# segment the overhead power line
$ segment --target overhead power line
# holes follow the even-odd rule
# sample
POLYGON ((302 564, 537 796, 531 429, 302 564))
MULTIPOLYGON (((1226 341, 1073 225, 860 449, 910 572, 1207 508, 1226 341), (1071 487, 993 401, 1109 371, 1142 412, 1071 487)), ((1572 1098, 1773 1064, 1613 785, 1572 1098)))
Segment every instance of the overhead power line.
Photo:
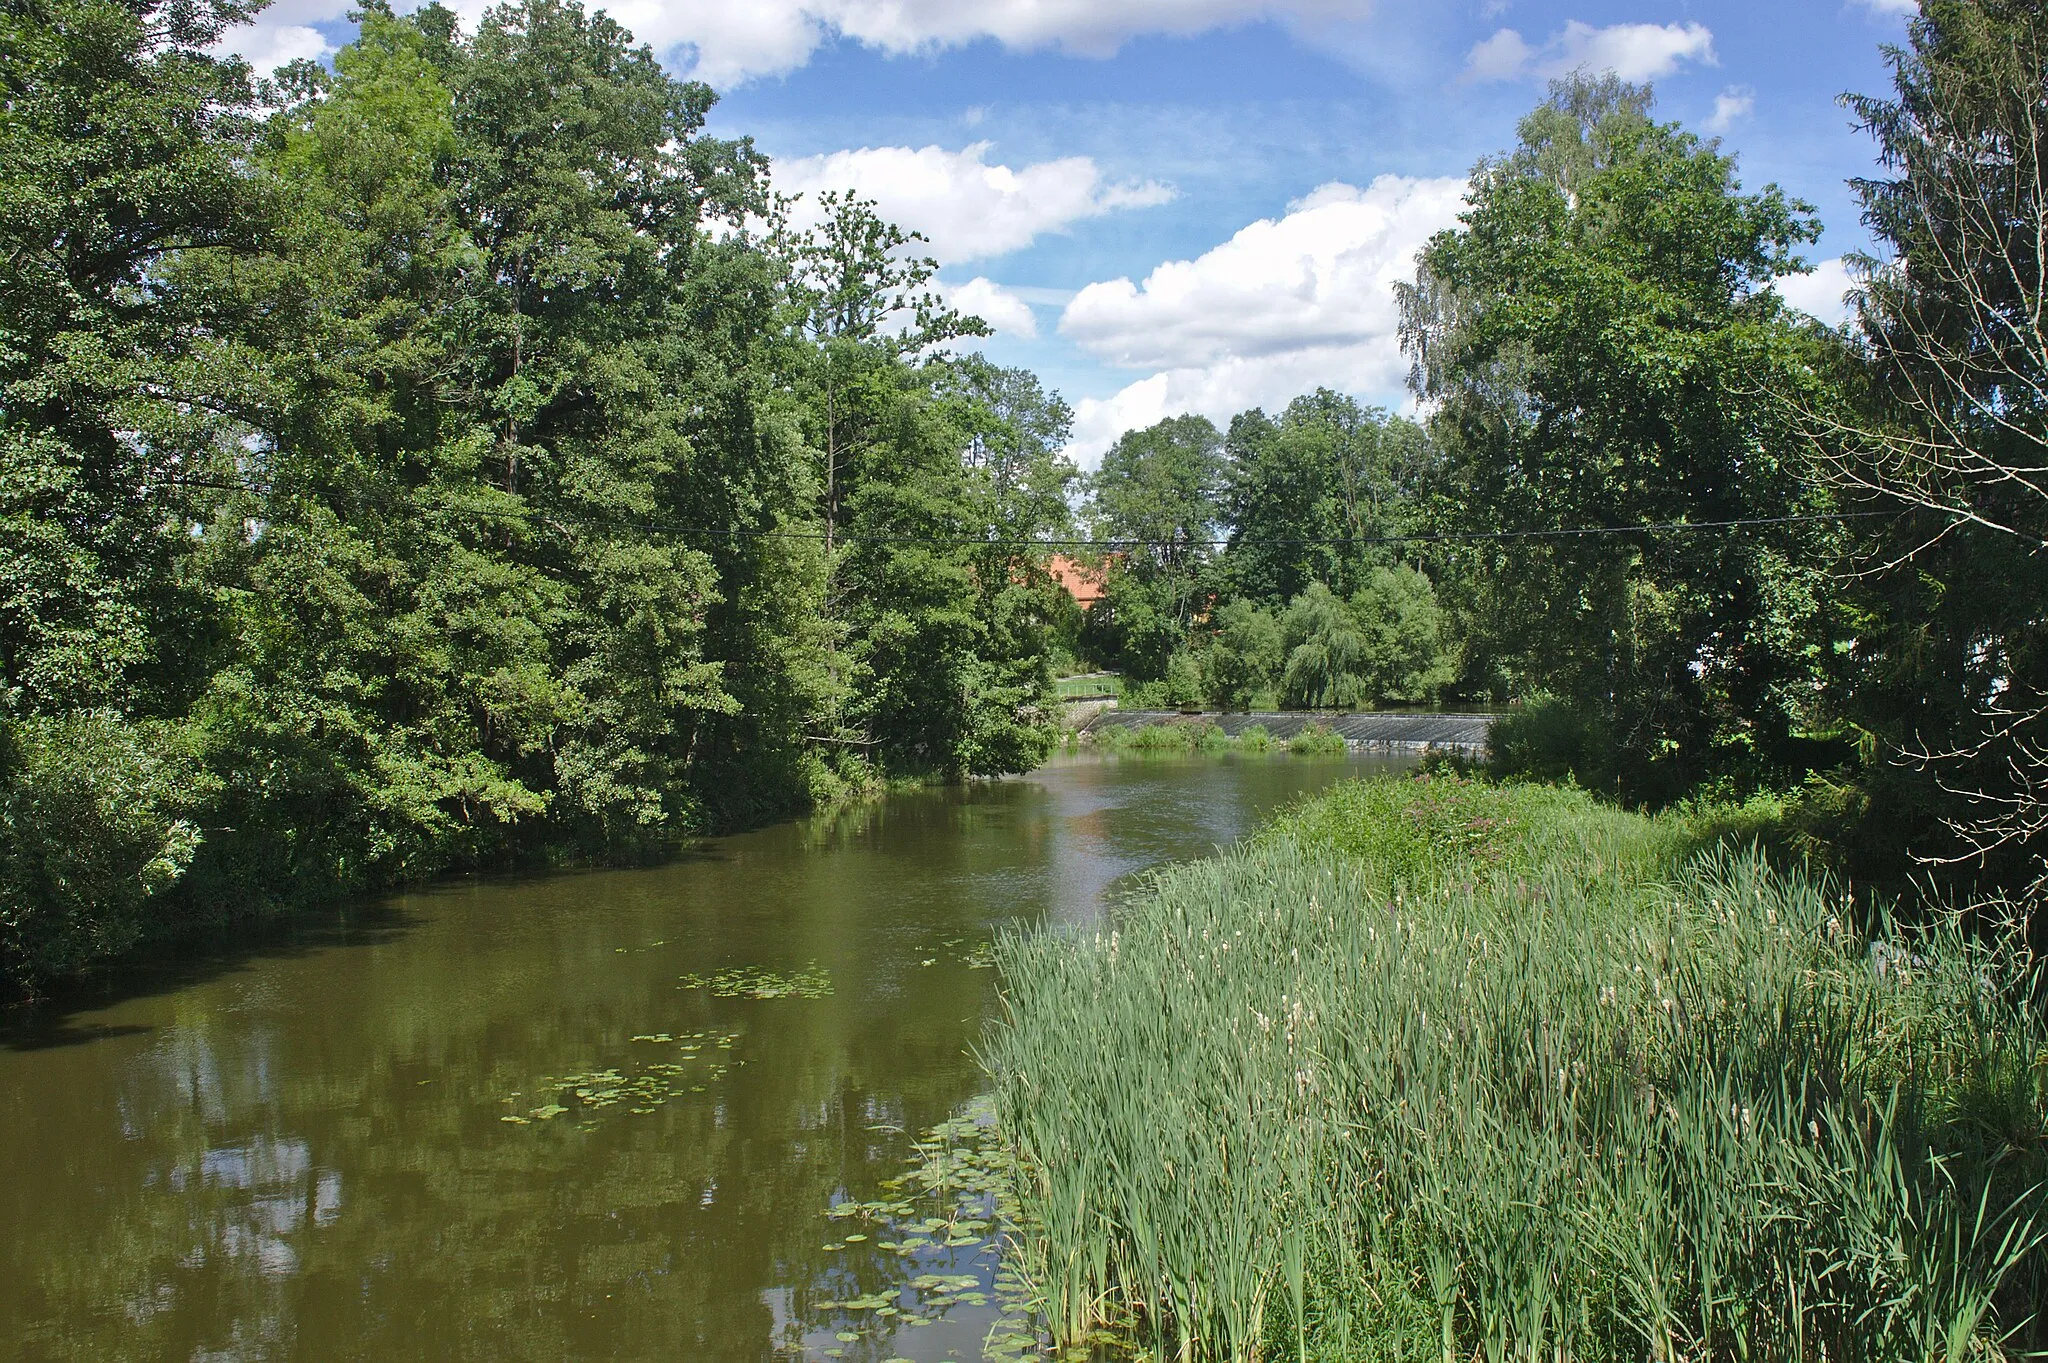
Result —
POLYGON ((668 528, 674 533, 745 538, 770 538, 815 541, 830 539, 837 544, 870 543, 956 546, 1070 548, 1114 550, 1142 548, 1218 548, 1254 546, 1362 546, 1564 538, 1647 533, 1684 533, 1809 522, 1842 521, 1896 514, 1892 512, 1867 511, 1805 514, 1706 521, 1672 521, 1610 526, 1484 531, 1456 531, 1374 536, 1224 538, 1040 538, 1008 540, 997 538, 908 536, 886 536, 783 530, 720 530, 641 523, 648 528, 668 528))
MULTIPOLYGON (((1151 548, 1360 547, 1566 539, 1641 534, 1688 534, 1803 523, 1838 522, 1900 515, 1898 511, 1821 512, 1697 521, 1675 520, 1620 525, 1427 532, 1406 534, 1237 538, 1043 537, 875 535, 841 531, 712 527, 649 519, 597 516, 567 508, 520 507, 441 507, 436 509, 490 519, 523 520, 536 515, 561 521, 724 540, 780 540, 848 545, 871 544, 1059 550, 1064 549, 1122 551, 1151 548)), ((270 489, 190 479, 174 481, 173 485, 214 488, 267 495, 270 489)))

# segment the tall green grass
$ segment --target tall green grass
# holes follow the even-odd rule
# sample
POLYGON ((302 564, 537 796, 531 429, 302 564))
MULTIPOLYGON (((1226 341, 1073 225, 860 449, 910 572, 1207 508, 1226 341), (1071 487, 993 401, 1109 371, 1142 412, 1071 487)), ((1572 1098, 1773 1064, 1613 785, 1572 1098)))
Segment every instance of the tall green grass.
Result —
MULTIPOLYGON (((1140 725, 1105 725, 1089 731, 1088 742, 1104 752, 1171 753, 1270 752, 1282 746, 1263 725, 1251 725, 1233 737, 1213 721, 1201 718, 1152 722, 1140 725)), ((1297 747, 1299 740, 1283 745, 1296 755, 1343 755, 1347 750, 1343 739, 1329 734, 1335 745, 1320 742, 1297 747)))
POLYGON ((1072 1341, 1106 1320, 1134 1327, 1160 1357, 1188 1360, 1998 1359, 2048 1346, 2037 1304, 2048 1300, 2043 1191, 2048 1042, 2034 965, 2016 950, 1947 926, 1898 940, 1857 937, 1842 893, 1822 879, 1771 870, 1757 854, 1699 841, 1743 821, 1705 811, 1655 820, 1602 807, 1573 791, 1435 779, 1355 783, 1297 809, 1229 855, 1167 872, 1099 936, 1040 931, 1001 944, 1006 1013, 986 1044, 1000 1120, 1020 1159, 1027 1267, 1054 1333, 1072 1341))

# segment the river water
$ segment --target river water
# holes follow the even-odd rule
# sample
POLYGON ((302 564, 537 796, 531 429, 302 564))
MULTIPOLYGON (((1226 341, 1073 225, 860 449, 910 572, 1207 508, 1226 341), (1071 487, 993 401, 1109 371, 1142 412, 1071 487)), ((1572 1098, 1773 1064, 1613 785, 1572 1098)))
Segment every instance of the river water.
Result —
MULTIPOLYGON (((913 1136, 962 1109, 979 1088, 971 1048, 994 997, 985 944, 1004 926, 1090 919, 1149 867, 1210 854, 1283 802, 1373 766, 1365 761, 1249 755, 1199 759, 1065 757, 1026 777, 918 793, 707 843, 661 868, 451 883, 323 918, 231 955, 192 959, 60 1014, 11 1019, 0 1038, 0 1354, 21 1359, 560 1359, 975 1358, 991 1313, 962 1308, 940 1323, 840 1341, 810 1304, 885 1271, 832 1245, 824 1208, 903 1172, 913 1136)), ((938 1267, 986 1273, 988 1256, 966 1251, 938 1267)))

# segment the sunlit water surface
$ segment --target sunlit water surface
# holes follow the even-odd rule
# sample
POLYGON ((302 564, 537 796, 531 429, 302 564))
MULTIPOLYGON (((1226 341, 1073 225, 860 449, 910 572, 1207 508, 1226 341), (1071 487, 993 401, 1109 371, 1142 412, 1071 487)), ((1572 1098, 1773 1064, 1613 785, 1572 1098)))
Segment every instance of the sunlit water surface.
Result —
MULTIPOLYGON (((456 882, 337 915, 233 956, 194 960, 63 1014, 11 1019, 0 1045, 0 1357, 31 1359, 696 1359, 976 1357, 994 1311, 959 1310, 940 1323, 837 1340, 810 1304, 904 1270, 830 1250, 825 1208, 902 1172, 912 1136, 958 1111, 980 1084, 971 1050, 993 995, 979 951, 1005 925, 1090 920, 1149 867, 1210 854, 1287 800, 1381 764, 1282 757, 1062 759, 1028 777, 921 793, 703 844, 686 858, 652 869, 456 882), (797 972, 815 963, 831 981, 828 997, 722 998, 681 978, 738 966, 797 972)), ((969 1250, 939 1269, 988 1267, 969 1250)))

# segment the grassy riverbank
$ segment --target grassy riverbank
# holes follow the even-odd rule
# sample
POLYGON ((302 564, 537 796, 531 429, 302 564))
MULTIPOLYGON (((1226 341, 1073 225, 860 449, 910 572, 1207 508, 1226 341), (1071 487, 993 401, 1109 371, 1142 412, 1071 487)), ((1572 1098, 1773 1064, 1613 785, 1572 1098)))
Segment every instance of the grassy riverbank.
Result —
POLYGON ((1262 725, 1253 724, 1233 736, 1211 720, 1196 718, 1131 726, 1106 725, 1088 732, 1082 741, 1103 752, 1179 753, 1270 752, 1283 749, 1298 756, 1341 756, 1348 750, 1344 739, 1325 725, 1311 724, 1287 739, 1278 738, 1262 725))
POLYGON ((987 1043, 1001 1123, 1023 1158, 1024 1255, 1055 1331, 1071 1338, 1116 1320, 1173 1357, 1209 1359, 2001 1358, 2048 1344, 2034 1306, 2048 1297, 2043 1194, 2048 1028, 2019 1002, 2039 983, 2029 965, 1946 929, 1874 942, 1859 933, 1845 895, 1817 878, 1774 870, 1741 844, 1769 827, 1767 807, 1697 809, 1649 818, 1605 807, 1574 791, 1425 779, 1356 782, 1298 808, 1228 855, 1166 872, 1101 935, 1028 934, 1000 950, 1008 1012, 987 1043))

